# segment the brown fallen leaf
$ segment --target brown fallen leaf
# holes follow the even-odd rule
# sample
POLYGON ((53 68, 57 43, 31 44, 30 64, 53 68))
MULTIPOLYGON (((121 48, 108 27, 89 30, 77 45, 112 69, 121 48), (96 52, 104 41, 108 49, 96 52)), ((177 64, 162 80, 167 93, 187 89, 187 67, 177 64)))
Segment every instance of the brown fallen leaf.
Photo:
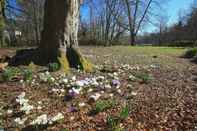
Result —
POLYGON ((5 69, 8 65, 7 61, 6 63, 0 63, 0 71, 5 69))

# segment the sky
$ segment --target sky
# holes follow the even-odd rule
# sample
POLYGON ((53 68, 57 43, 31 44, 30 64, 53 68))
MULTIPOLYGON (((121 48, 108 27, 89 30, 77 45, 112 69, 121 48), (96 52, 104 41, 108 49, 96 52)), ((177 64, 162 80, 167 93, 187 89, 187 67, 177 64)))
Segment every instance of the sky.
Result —
POLYGON ((168 10, 167 13, 169 17, 169 24, 171 24, 175 23, 178 19, 180 10, 182 10, 184 13, 184 10, 188 11, 187 10, 191 5, 193 2, 193 0, 169 0, 169 1, 166 6, 168 7, 164 7, 168 10))
MULTIPOLYGON (((167 0, 168 2, 166 3, 164 7, 166 12, 167 9, 166 15, 169 17, 168 25, 171 25, 177 22, 179 17, 179 12, 182 11, 184 12, 188 10, 189 6, 190 7, 194 0, 167 0)), ((151 32, 155 30, 156 29, 152 26, 149 26, 145 31, 147 32, 151 32)), ((84 8, 83 7, 81 11, 82 15, 88 14, 87 13, 87 7, 86 9, 84 8)), ((11 0, 11 4, 13 5, 17 5, 15 3, 15 0, 11 0)))

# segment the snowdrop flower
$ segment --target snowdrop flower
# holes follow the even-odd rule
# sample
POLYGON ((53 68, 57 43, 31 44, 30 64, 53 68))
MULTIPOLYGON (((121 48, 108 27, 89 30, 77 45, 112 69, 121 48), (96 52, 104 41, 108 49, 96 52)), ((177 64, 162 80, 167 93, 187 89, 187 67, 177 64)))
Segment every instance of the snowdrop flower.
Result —
POLYGON ((117 93, 121 94, 121 90, 120 89, 116 91, 119 92, 117 93))
POLYGON ((79 107, 84 107, 86 105, 83 101, 83 103, 79 103, 79 107))
POLYGON ((24 80, 20 80, 20 83, 24 83, 24 80))
POLYGON ((116 72, 113 73, 114 76, 118 76, 118 73, 116 72))
POLYGON ((7 110, 7 114, 12 114, 13 112, 13 110, 7 110))
POLYGON ((26 93, 24 92, 23 92, 17 97, 20 99, 25 97, 26 93))
POLYGON ((137 94, 137 92, 132 92, 131 95, 136 96, 137 94))
POLYGON ((72 81, 76 81, 76 76, 73 76, 72 79, 72 81))
POLYGON ((67 80, 66 78, 61 81, 65 84, 69 83, 68 82, 68 78, 67 80))
POLYGON ((115 95, 111 93, 111 94, 108 95, 111 97, 113 97, 115 95))
POLYGON ((106 78, 103 76, 98 76, 97 79, 100 80, 104 80, 106 78))
POLYGON ((88 90, 89 93, 93 91, 93 89, 91 88, 89 89, 88 90))
POLYGON ((101 90, 101 94, 104 94, 106 92, 102 91, 101 90))
POLYGON ((94 93, 96 94, 90 96, 90 98, 91 98, 95 101, 97 101, 101 96, 102 95, 98 93, 94 93))
POLYGON ((17 123, 19 125, 24 125, 24 124, 27 119, 28 118, 20 119, 22 118, 17 118, 14 120, 16 124, 17 123))
POLYGON ((70 120, 72 121, 76 118, 73 116, 69 118, 71 119, 70 120))
POLYGON ((31 110, 33 110, 34 107, 33 106, 28 104, 29 103, 25 103, 21 108, 20 106, 20 110, 26 112, 24 113, 29 114, 31 110))
POLYGON ((38 105, 39 103, 41 106, 42 102, 43 101, 38 101, 38 105))
POLYGON ((42 114, 44 115, 39 116, 29 124, 33 125, 46 125, 48 123, 48 119, 46 114, 42 114))
POLYGON ((37 109, 40 110, 43 108, 40 106, 38 106, 37 109))
POLYGON ((108 84, 104 86, 106 87, 104 88, 111 89, 111 85, 108 84))
POLYGON ((62 119, 64 119, 64 117, 62 113, 58 113, 57 115, 52 118, 51 119, 52 122, 54 122, 58 121, 62 119))

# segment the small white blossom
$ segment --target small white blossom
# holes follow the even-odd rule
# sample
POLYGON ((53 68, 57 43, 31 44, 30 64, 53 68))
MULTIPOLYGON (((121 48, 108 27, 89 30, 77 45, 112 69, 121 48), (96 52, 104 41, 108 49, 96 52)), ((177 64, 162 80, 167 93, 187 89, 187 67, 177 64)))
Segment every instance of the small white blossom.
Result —
POLYGON ((97 101, 101 96, 102 95, 98 93, 94 93, 96 94, 90 96, 90 98, 91 98, 95 101, 97 101))
POLYGON ((136 96, 137 94, 137 92, 132 92, 131 95, 136 96))
POLYGON ((83 101, 83 103, 79 103, 79 107, 84 107, 86 105, 83 101))
POLYGON ((16 124, 17 123, 19 125, 24 125, 24 124, 27 119, 28 118, 22 118, 24 119, 18 118, 17 118, 14 120, 16 124))
POLYGON ((13 112, 13 110, 7 110, 7 114, 12 114, 13 112))
POLYGON ((58 121, 62 119, 64 119, 64 117, 62 113, 58 113, 57 115, 52 118, 51 119, 52 122, 54 122, 58 121))
POLYGON ((48 119, 46 114, 42 114, 44 115, 39 116, 29 124, 33 125, 46 125, 48 123, 48 119))

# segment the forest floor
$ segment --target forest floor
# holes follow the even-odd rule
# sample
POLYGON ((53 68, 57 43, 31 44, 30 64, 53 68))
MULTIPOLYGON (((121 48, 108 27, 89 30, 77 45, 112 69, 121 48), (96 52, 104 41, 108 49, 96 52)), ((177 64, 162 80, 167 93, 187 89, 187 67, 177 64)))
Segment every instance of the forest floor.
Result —
MULTIPOLYGON (((60 71, 54 72, 48 72, 46 67, 39 67, 32 65, 25 67, 15 67, 15 74, 8 71, 6 76, 5 71, 0 72, 0 86, 0 128, 10 131, 16 130, 17 131, 21 130, 26 131, 36 130, 65 131, 95 131, 99 130, 103 131, 140 130, 197 130, 197 65, 186 59, 180 58, 187 49, 179 48, 155 47, 131 47, 125 46, 103 47, 87 47, 85 46, 81 48, 83 54, 95 64, 95 71, 91 73, 87 73, 77 70, 71 70, 69 74, 65 74, 60 71), (7 77, 11 74, 15 76, 5 82, 3 78, 7 77), (31 74, 29 70, 33 70, 33 77, 31 74)), ((5 55, 13 55, 16 49, 0 49, 0 56, 5 55)))

